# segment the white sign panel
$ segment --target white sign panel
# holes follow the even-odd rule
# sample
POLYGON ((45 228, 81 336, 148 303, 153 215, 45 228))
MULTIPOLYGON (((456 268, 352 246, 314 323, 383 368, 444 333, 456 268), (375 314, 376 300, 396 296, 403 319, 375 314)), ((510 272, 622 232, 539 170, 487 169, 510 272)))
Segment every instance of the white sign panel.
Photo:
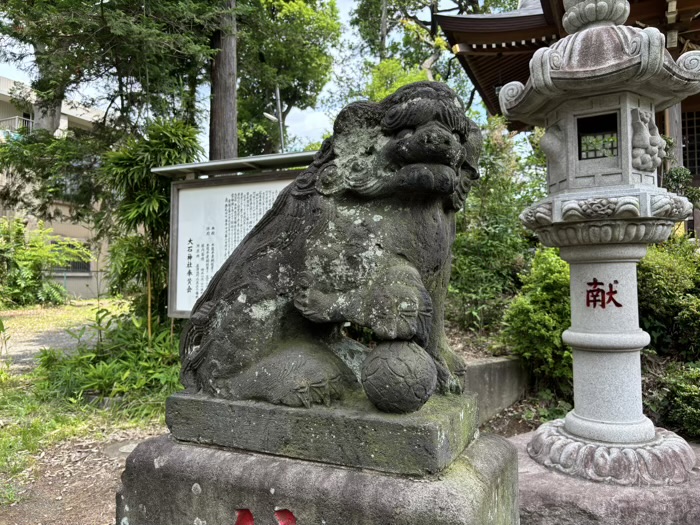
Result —
POLYGON ((205 290, 210 280, 242 240, 272 206, 278 195, 292 180, 286 179, 224 184, 207 185, 199 180, 197 184, 179 183, 174 184, 173 204, 176 208, 176 226, 173 230, 171 261, 171 282, 177 285, 171 290, 170 315, 176 317, 188 316, 195 302, 205 290))

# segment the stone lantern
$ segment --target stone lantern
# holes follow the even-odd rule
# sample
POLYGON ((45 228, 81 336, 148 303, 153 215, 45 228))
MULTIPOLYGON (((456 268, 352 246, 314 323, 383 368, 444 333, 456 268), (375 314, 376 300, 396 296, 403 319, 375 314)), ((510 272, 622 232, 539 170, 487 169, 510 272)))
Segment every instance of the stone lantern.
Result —
POLYGON ((687 219, 693 207, 686 199, 657 186, 656 172, 667 152, 654 120, 655 113, 700 90, 700 52, 688 52, 675 61, 665 49, 665 36, 653 27, 642 29, 623 25, 630 11, 627 0, 565 0, 564 27, 569 35, 548 48, 538 49, 530 63, 531 77, 525 85, 515 81, 504 86, 499 95, 502 112, 511 119, 547 128, 540 145, 547 156, 549 197, 527 209, 520 217, 526 227, 536 232, 543 245, 556 246, 571 268, 571 326, 563 335, 564 342, 572 347, 574 363, 574 409, 564 418, 541 426, 527 448, 532 458, 550 468, 582 478, 628 485, 663 485, 687 481, 697 458, 686 442, 671 432, 655 427, 642 411, 640 350, 651 340, 638 324, 636 264, 645 254, 648 244, 667 240, 676 222, 687 219))

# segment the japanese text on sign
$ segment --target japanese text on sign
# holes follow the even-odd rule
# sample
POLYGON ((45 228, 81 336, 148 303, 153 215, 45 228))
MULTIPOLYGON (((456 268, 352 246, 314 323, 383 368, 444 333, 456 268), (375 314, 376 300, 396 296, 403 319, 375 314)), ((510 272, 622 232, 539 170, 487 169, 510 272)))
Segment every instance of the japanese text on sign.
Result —
POLYGON ((290 179, 250 181, 208 186, 191 186, 187 183, 177 183, 176 199, 177 221, 174 230, 176 237, 173 246, 175 264, 171 266, 171 281, 177 284, 169 308, 177 317, 188 314, 194 303, 204 292, 210 280, 228 257, 273 204, 280 192, 290 183, 290 179))

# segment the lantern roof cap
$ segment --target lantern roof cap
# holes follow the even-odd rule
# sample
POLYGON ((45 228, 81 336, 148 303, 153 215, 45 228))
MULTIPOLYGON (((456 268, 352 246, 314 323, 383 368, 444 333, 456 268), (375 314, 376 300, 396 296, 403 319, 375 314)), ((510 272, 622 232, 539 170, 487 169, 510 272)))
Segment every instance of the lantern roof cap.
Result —
POLYGON ((623 91, 632 92, 652 100, 657 110, 666 108, 693 94, 700 92, 700 50, 682 54, 676 62, 665 47, 665 37, 657 28, 649 27, 644 29, 623 25, 629 11, 628 0, 567 0, 563 23, 572 33, 549 47, 539 49, 530 61, 530 77, 525 85, 517 81, 506 84, 500 91, 499 100, 502 111, 510 119, 541 126, 547 114, 567 100, 623 91))

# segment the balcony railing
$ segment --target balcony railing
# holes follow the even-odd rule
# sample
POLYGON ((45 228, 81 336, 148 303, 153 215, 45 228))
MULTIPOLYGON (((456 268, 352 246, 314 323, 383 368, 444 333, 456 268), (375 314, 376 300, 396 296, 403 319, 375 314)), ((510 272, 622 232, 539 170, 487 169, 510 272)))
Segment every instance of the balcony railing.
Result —
POLYGON ((3 119, 0 119, 0 143, 4 143, 11 139, 16 139, 20 137, 19 132, 20 129, 25 129, 32 131, 34 123, 32 120, 17 116, 3 119))
POLYGON ((34 123, 33 120, 17 116, 3 119, 0 119, 0 130, 13 131, 17 131, 20 129, 25 128, 31 131, 33 128, 34 123))

